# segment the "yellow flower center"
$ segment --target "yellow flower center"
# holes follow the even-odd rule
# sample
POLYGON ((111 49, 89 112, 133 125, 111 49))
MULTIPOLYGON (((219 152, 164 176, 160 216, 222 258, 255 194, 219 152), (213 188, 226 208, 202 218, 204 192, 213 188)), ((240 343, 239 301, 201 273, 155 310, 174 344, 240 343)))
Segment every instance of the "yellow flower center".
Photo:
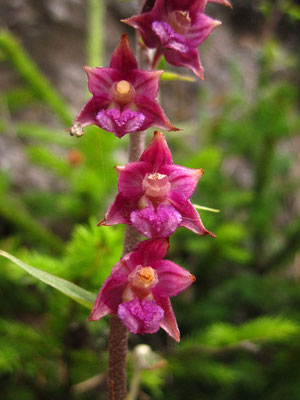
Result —
POLYGON ((138 273, 139 278, 145 287, 148 287, 155 282, 156 278, 156 275, 154 270, 152 267, 148 266, 149 267, 143 267, 138 273))
POLYGON ((129 82, 125 80, 120 80, 122 81, 115 82, 112 87, 111 90, 112 99, 118 104, 122 107, 132 102, 134 98, 135 94, 135 91, 133 87, 129 82))
POLYGON ((148 292, 152 286, 156 285, 158 281, 158 276, 156 270, 149 266, 143 267, 139 266, 137 267, 138 269, 133 274, 131 282, 132 286, 137 290, 138 290, 142 291, 145 295, 145 289, 147 293, 148 292))
POLYGON ((120 80, 116 85, 116 90, 119 95, 126 95, 130 92, 131 86, 129 82, 125 80, 120 80))

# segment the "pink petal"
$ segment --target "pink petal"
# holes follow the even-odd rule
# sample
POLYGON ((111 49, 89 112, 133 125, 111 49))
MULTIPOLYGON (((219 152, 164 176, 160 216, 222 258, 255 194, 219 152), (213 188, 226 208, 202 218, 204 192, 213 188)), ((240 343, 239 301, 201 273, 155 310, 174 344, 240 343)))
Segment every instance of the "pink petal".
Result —
POLYGON ((107 226, 115 225, 120 223, 127 224, 131 224, 130 219, 130 215, 133 211, 137 209, 137 202, 133 200, 133 201, 126 199, 122 195, 118 194, 115 199, 114 203, 110 207, 105 215, 105 219, 99 222, 98 226, 104 225, 107 226))
POLYGON ((98 98, 94 96, 94 97, 89 100, 85 105, 81 111, 76 117, 74 121, 79 122, 82 126, 83 127, 88 126, 94 124, 98 126, 99 126, 96 116, 100 109, 102 109, 108 105, 110 103, 104 98, 98 98))
POLYGON ((135 73, 128 74, 127 79, 133 86, 137 95, 145 95, 150 98, 156 98, 158 93, 159 87, 159 80, 163 72, 159 70, 157 71, 149 71, 137 70, 133 72, 135 73))
POLYGON ((168 198, 169 202, 181 213, 183 219, 182 220, 181 226, 185 227, 190 230, 200 235, 204 235, 208 234, 214 237, 216 236, 213 233, 208 231, 204 226, 198 213, 189 200, 187 200, 181 193, 171 191, 168 198))
POLYGON ((189 47, 185 44, 185 40, 183 36, 174 32, 174 31, 168 23, 164 22, 162 22, 154 21, 152 25, 152 29, 156 36, 159 38, 162 48, 169 48, 180 52, 184 52, 184 53, 189 51, 189 47))
POLYGON ((131 110, 125 110, 121 111, 117 109, 109 109, 107 110, 102 110, 97 114, 96 118, 100 127, 109 132, 113 132, 116 136, 120 138, 124 136, 125 134, 138 131, 143 125, 146 117, 142 114, 131 110))
POLYGON ((198 182, 201 177, 202 177, 203 173, 203 169, 192 169, 185 167, 176 165, 167 165, 162 167, 159 172, 168 176, 169 181, 171 184, 171 190, 178 192, 184 195, 188 199, 191 197, 195 190, 198 182))
POLYGON ((89 90, 93 95, 98 96, 102 96, 106 98, 111 102, 110 90, 114 82, 118 81, 122 79, 121 73, 117 70, 110 68, 92 68, 85 65, 84 70, 86 71, 88 78, 88 86, 89 90))
POLYGON ((160 306, 164 311, 164 316, 161 321, 160 324, 161 328, 165 330, 176 342, 180 342, 180 334, 174 313, 171 304, 170 299, 166 297, 161 297, 155 296, 155 300, 158 306, 160 306))
POLYGON ((200 79, 204 79, 204 71, 201 63, 200 60, 199 54, 197 48, 193 49, 186 53, 181 53, 172 49, 164 49, 164 54, 165 58, 170 64, 181 67, 186 67, 192 70, 200 79))
POLYGON ((94 321, 98 320, 104 316, 113 313, 117 313, 118 306, 122 301, 122 294, 127 281, 127 275, 120 273, 111 273, 102 286, 98 294, 91 313, 88 319, 90 321, 94 321))
POLYGON ((228 7, 232 8, 232 7, 231 3, 227 0, 209 0, 206 2, 211 3, 209 2, 214 3, 218 3, 228 7))
POLYGON ((213 19, 206 15, 198 11, 194 16, 192 25, 186 35, 186 44, 191 50, 199 46, 210 34, 217 26, 221 25, 221 22, 213 19))
POLYGON ((160 327, 160 323, 164 315, 163 309, 159 306, 152 300, 145 300, 145 299, 140 302, 138 298, 136 298, 128 302, 120 304, 118 308, 118 315, 121 320, 125 326, 131 333, 136 334, 148 334, 154 333, 158 331, 160 327))
POLYGON ((166 5, 172 10, 177 10, 188 11, 192 13, 196 11, 203 11, 206 5, 207 1, 208 0, 164 0, 166 5))
POLYGON ((142 186, 143 178, 144 180, 145 175, 152 172, 152 166, 146 162, 139 161, 137 162, 131 162, 126 165, 119 171, 119 178, 118 183, 119 193, 124 197, 128 199, 132 199, 132 200, 140 198, 144 193, 142 186))
POLYGON ((155 210, 151 202, 151 205, 140 210, 136 210, 132 212, 130 216, 130 220, 132 224, 140 233, 149 238, 155 238, 168 237, 172 235, 180 225, 182 218, 180 214, 171 206, 160 204, 155 210))
POLYGON ((165 238, 158 239, 152 239, 143 241, 138 244, 135 248, 133 253, 137 255, 135 262, 136 262, 136 265, 140 264, 144 266, 155 261, 160 260, 165 257, 169 247, 169 241, 165 238))
POLYGON ((138 109, 138 111, 142 113, 145 117, 145 121, 143 126, 143 130, 145 130, 152 126, 169 131, 175 131, 179 128, 174 127, 169 120, 165 114, 163 110, 157 101, 149 98, 145 95, 135 95, 134 102, 138 109))
POLYGON ((164 0, 156 0, 155 4, 151 12, 145 12, 139 15, 136 15, 121 21, 139 30, 143 39, 143 40, 147 47, 152 48, 157 48, 160 44, 159 40, 152 30, 152 24, 154 21, 161 20, 166 14, 166 12, 164 4, 164 0))
POLYGON ((186 289, 194 282, 196 278, 188 271, 180 266, 171 261, 167 260, 158 260, 151 264, 152 268, 156 269, 158 276, 158 281, 157 285, 153 289, 153 295, 160 297, 172 297, 177 295, 186 289))
POLYGON ((137 62, 131 49, 128 38, 127 34, 122 34, 120 41, 113 53, 110 64, 110 68, 116 69, 120 70, 126 79, 126 74, 130 71, 138 68, 137 62))
POLYGON ((154 173, 161 169, 165 164, 173 164, 172 155, 168 146, 166 140, 164 136, 161 132, 156 131, 151 142, 144 151, 140 158, 140 161, 146 162, 152 165, 154 173))

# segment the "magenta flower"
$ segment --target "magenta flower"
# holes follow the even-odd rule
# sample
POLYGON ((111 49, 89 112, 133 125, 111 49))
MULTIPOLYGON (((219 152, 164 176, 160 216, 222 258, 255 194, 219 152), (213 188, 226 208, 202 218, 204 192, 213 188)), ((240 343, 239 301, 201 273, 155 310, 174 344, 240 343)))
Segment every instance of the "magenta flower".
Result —
POLYGON ((222 23, 212 19, 203 13, 207 2, 215 2, 230 6, 229 1, 225 0, 156 0, 152 9, 153 1, 147 1, 144 10, 150 10, 122 21, 139 30, 144 41, 147 47, 152 48, 156 48, 157 52, 153 62, 154 66, 162 54, 169 63, 176 66, 183 66, 189 68, 198 76, 203 80, 203 68, 201 64, 197 47, 207 38, 214 28, 222 23))
POLYGON ((195 277, 182 267, 168 260, 161 259, 166 255, 169 245, 167 239, 157 239, 155 240, 147 240, 138 244, 132 252, 125 255, 113 268, 110 275, 106 280, 97 296, 96 300, 89 318, 90 321, 98 320, 108 314, 117 314, 127 329, 134 334, 156 333, 160 327, 179 343, 180 335, 169 297, 177 296, 195 281, 195 277))
POLYGON ((151 126, 155 126, 169 131, 178 129, 172 126, 156 99, 160 77, 163 71, 146 71, 138 69, 137 62, 130 47, 127 35, 123 34, 119 43, 112 55, 110 66, 109 68, 96 68, 84 67, 88 77, 88 87, 93 96, 87 103, 79 114, 75 119, 73 125, 70 129, 71 134, 82 135, 82 128, 94 124, 102 128, 107 131, 112 132, 120 138, 127 133, 139 130, 145 130, 151 126))
POLYGON ((121 223, 134 226, 140 233, 149 238, 169 237, 180 225, 200 235, 211 234, 203 225, 198 213, 189 200, 193 193, 203 173, 203 169, 191 169, 173 164, 171 152, 162 133, 156 131, 153 139, 141 156, 139 162, 131 162, 123 167, 115 167, 119 176, 118 183, 119 192, 114 202, 99 225, 113 225, 121 223))

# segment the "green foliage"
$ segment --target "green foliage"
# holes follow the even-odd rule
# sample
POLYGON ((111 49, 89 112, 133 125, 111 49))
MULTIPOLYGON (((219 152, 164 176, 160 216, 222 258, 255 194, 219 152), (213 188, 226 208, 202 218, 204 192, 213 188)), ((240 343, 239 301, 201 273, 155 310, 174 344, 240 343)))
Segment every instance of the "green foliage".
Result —
POLYGON ((95 296, 91 293, 70 282, 50 274, 46 272, 31 266, 27 264, 15 257, 1 250, 0 251, 0 255, 8 259, 23 269, 28 273, 36 278, 60 291, 74 300, 87 307, 91 309, 95 300, 95 296))
MULTIPOLYGON (((203 168, 205 173, 192 199, 197 206, 206 227, 217 234, 217 238, 195 236, 182 228, 172 237, 169 258, 188 268, 198 279, 186 294, 174 298, 173 305, 183 339, 179 345, 168 343, 164 332, 152 336, 130 337, 130 347, 142 342, 151 344, 166 360, 166 367, 146 370, 141 373, 141 398, 165 399, 216 400, 271 400, 296 399, 300 397, 299 374, 300 344, 299 327, 300 292, 297 251, 300 245, 300 226, 297 217, 297 194, 300 184, 295 174, 297 155, 293 148, 300 125, 296 109, 300 94, 292 75, 298 59, 275 40, 264 41, 257 55, 256 65, 258 72, 251 97, 246 89, 245 73, 234 60, 231 65, 232 81, 230 91, 212 96, 201 86, 199 120, 180 124, 184 131, 168 135, 175 162, 193 168, 203 168)), ((107 371, 107 318, 97 323, 87 323, 88 311, 81 303, 91 308, 96 293, 122 254, 123 227, 96 227, 116 193, 117 178, 113 166, 125 163, 128 137, 118 141, 113 135, 94 127, 88 128, 82 139, 70 138, 65 131, 72 119, 64 100, 11 33, 2 30, 0 34, 0 62, 8 64, 22 82, 0 94, 0 123, 1 137, 15 139, 31 165, 52 184, 34 187, 18 186, 10 172, 4 170, 0 175, 1 247, 6 258, 0 256, 0 364, 1 396, 7 400, 44 398, 93 400, 107 397, 103 386, 78 393, 75 389, 76 385, 107 371), (18 119, 18 112, 36 107, 50 112, 64 125, 55 127, 40 122, 30 123, 18 119), (45 282, 62 292, 48 287, 45 282)), ((90 65, 107 64, 103 57, 104 47, 103 35, 104 2, 89 0, 87 55, 90 65)), ((280 11, 294 25, 298 19, 298 7, 294 1, 278 2, 280 11)), ((162 75, 166 87, 168 80, 191 79, 168 71, 162 75)), ((273 1, 262 1, 261 6, 266 16, 273 14, 273 1)), ((159 68, 169 68, 162 58, 159 68)))
POLYGON ((57 114, 63 123, 70 124, 72 120, 68 111, 65 103, 61 96, 56 92, 48 81, 40 72, 38 68, 14 37, 8 31, 0 31, 0 49, 16 70, 20 76, 29 87, 34 95, 40 100, 44 101, 48 106, 51 109, 57 114))

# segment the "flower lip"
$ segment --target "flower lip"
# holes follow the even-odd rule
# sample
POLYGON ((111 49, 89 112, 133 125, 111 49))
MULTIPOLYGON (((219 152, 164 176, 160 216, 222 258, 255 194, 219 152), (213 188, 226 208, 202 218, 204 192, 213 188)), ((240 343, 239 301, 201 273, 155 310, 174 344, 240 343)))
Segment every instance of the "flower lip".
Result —
POLYGON ((112 87, 111 90, 112 99, 117 103, 120 105, 124 105, 130 103, 134 98, 135 94, 135 90, 133 87, 129 82, 125 80, 120 80, 122 81, 115 82, 112 87))
POLYGON ((146 175, 142 183, 142 186, 145 191, 145 195, 148 197, 156 199, 161 199, 166 197, 170 190, 171 186, 167 175, 161 174, 156 172, 156 173, 146 175))

